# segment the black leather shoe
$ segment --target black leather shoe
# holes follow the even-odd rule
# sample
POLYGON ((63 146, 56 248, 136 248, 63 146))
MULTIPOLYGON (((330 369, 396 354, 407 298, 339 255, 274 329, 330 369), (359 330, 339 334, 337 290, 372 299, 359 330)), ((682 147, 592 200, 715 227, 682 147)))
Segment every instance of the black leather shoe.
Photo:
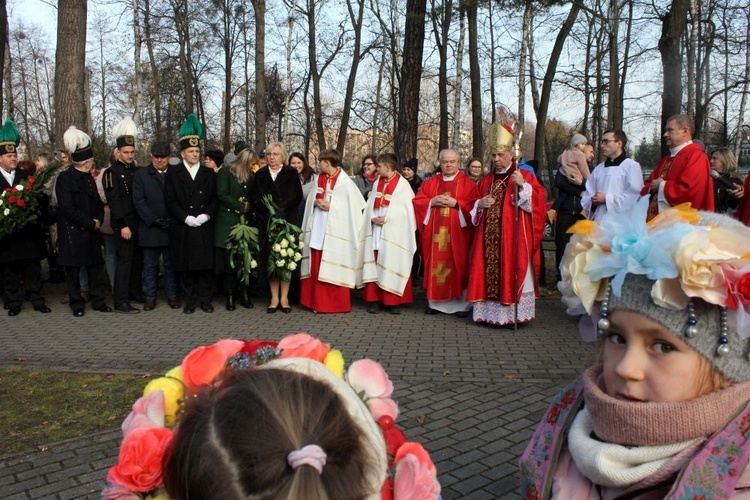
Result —
POLYGON ((438 314, 438 311, 429 307, 425 310, 425 314, 430 315, 434 315, 438 314))
POLYGON ((371 304, 373 305, 369 305, 366 311, 369 314, 379 314, 380 311, 379 306, 378 304, 371 304))
POLYGON ((99 312, 106 313, 112 312, 113 309, 105 304, 100 304, 102 305, 94 306, 93 309, 99 312))
POLYGON ((146 302, 146 298, 144 294, 140 293, 141 294, 134 294, 129 296, 129 300, 133 302, 139 303, 143 303, 146 302))
POLYGON ((146 300, 143 309, 145 311, 152 311, 156 306, 156 301, 154 300, 146 300))
POLYGON ((170 308, 174 309, 178 309, 180 306, 179 300, 176 298, 172 299, 168 299, 168 304, 170 308))
POLYGON ((73 311, 73 315, 76 317, 83 317, 85 313, 86 312, 82 309, 78 309, 73 311))
POLYGON ((214 309, 211 303, 202 303, 200 307, 203 312, 208 313, 213 313, 214 311, 214 309))
POLYGON ((277 312, 277 310, 278 306, 276 307, 268 307, 267 309, 267 313, 269 314, 273 314, 277 312))
POLYGON ((140 313, 140 310, 134 307, 127 303, 125 303, 120 305, 115 308, 115 312, 127 314, 136 314, 140 313))
POLYGON ((193 305, 185 305, 183 309, 183 313, 186 314, 193 314, 195 311, 195 306, 193 305))
POLYGON ((287 306, 286 307, 282 306, 281 309, 283 313, 287 314, 291 313, 292 309, 291 307, 287 306))
POLYGON ((240 297, 239 301, 242 306, 251 310, 254 306, 250 298, 248 289, 246 286, 242 286, 240 292, 240 297))
POLYGON ((229 311, 234 311, 236 307, 234 294, 233 292, 229 292, 227 293, 226 302, 226 310, 229 311))
POLYGON ((34 310, 41 313, 50 313, 51 311, 51 309, 47 306, 43 304, 42 305, 36 306, 34 306, 34 310))
POLYGON ((469 313, 469 311, 460 311, 455 313, 455 316, 459 318, 464 318, 468 317, 469 313))
POLYGON ((20 312, 20 308, 18 307, 9 307, 8 312, 8 316, 17 316, 20 312))
POLYGON ((394 306, 390 306, 392 307, 388 307, 387 310, 391 315, 399 315, 401 314, 401 310, 398 307, 394 306))

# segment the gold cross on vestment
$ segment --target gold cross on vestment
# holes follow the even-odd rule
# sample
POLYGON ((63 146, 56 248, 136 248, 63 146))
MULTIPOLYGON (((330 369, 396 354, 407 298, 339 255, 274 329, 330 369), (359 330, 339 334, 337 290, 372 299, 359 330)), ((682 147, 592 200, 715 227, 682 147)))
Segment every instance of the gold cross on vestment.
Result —
POLYGON ((450 242, 450 235, 449 230, 447 226, 440 226, 437 234, 433 236, 433 242, 438 243, 438 247, 439 251, 443 251, 447 250, 447 247, 450 242))
POLYGON ((444 262, 440 261, 437 266, 437 267, 432 270, 433 275, 437 281, 437 283, 441 285, 445 284, 447 278, 452 271, 451 269, 446 267, 444 262))

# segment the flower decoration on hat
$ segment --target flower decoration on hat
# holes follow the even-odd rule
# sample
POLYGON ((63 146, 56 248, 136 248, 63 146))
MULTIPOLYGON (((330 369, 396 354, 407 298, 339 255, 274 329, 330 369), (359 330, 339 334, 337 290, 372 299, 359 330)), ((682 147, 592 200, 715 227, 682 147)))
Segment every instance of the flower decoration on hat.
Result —
POLYGON ((346 372, 342 353, 305 332, 285 336, 277 343, 273 341, 224 339, 211 345, 195 347, 183 360, 181 364, 160 377, 149 382, 122 425, 123 438, 117 462, 109 471, 106 486, 102 493, 104 499, 134 499, 170 500, 163 488, 162 464, 164 455, 173 437, 173 428, 179 425, 185 399, 219 382, 232 370, 275 368, 299 372, 325 383, 340 396, 353 421, 362 429, 364 443, 375 450, 373 456, 382 458, 381 466, 376 464, 364 479, 386 500, 433 500, 439 498, 440 488, 435 467, 427 451, 419 444, 407 441, 406 436, 394 425, 399 413, 397 404, 391 399, 393 385, 380 363, 364 359, 352 363, 346 372), (390 474, 385 475, 386 461, 390 474))
POLYGON ((0 155, 15 153, 20 142, 20 134, 12 120, 6 120, 0 130, 0 155))
POLYGON ((558 285, 570 313, 592 312, 597 301, 607 303, 606 297, 610 290, 614 297, 621 297, 624 279, 629 275, 640 275, 652 281, 650 299, 657 307, 675 311, 688 310, 687 326, 695 326, 695 317, 691 313, 694 299, 702 299, 707 305, 718 306, 728 312, 721 312, 723 335, 734 330, 743 340, 750 336, 750 232, 742 224, 725 217, 692 209, 686 204, 668 209, 647 223, 648 197, 643 197, 629 214, 608 213, 599 223, 588 221, 579 222, 570 229, 573 234, 561 264, 562 281, 558 285))
POLYGON ((73 162, 78 163, 91 159, 93 156, 92 141, 88 134, 71 125, 64 134, 63 138, 63 142, 67 151, 71 154, 71 158, 73 162))
POLYGON ((199 147, 200 140, 205 138, 204 128, 194 113, 190 113, 185 121, 181 126, 179 132, 179 137, 180 149, 183 150, 192 147, 199 147))

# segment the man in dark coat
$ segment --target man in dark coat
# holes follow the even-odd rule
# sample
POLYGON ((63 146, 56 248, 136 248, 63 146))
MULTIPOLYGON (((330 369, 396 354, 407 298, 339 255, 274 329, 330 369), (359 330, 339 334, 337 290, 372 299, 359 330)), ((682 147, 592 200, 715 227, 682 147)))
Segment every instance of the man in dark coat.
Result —
MULTIPOLYGON (((42 284, 40 260, 45 257, 44 232, 39 220, 26 225, 16 232, 0 239, 0 281, 3 285, 3 294, 9 317, 19 315, 24 297, 24 285, 35 310, 44 313, 51 312, 41 294, 42 284)), ((0 131, 0 192, 13 188, 30 177, 32 172, 17 169, 18 159, 16 149, 21 139, 13 121, 7 120, 0 131)), ((47 201, 45 195, 41 203, 43 211, 47 201)), ((9 203, 10 196, 2 198, 5 203, 9 203)), ((3 205, 0 209, 7 210, 3 205)))
POLYGON ((114 230, 116 250, 116 267, 114 280, 113 293, 115 311, 122 313, 137 313, 141 311, 133 306, 128 301, 144 302, 141 283, 142 269, 142 259, 137 235, 138 223, 138 215, 133 203, 133 178, 138 167, 135 163, 135 138, 137 129, 132 119, 127 117, 115 126, 113 133, 116 138, 119 157, 105 172, 103 182, 110 211, 112 228, 114 230))
POLYGON ((204 165, 200 164, 200 140, 203 136, 203 127, 192 112, 180 129, 179 133, 182 163, 171 167, 165 182, 165 195, 168 209, 173 219, 169 237, 170 259, 174 270, 179 273, 185 303, 183 309, 184 314, 193 314, 197 303, 206 314, 213 312, 212 299, 213 285, 214 241, 214 229, 212 219, 216 212, 218 205, 216 194, 215 173, 204 165))
POLYGON ((99 231, 104 217, 104 207, 91 174, 94 164, 90 136, 71 126, 64 135, 64 144, 71 153, 73 166, 58 176, 55 191, 58 202, 58 263, 65 268, 69 304, 75 317, 83 316, 86 302, 81 293, 79 278, 81 268, 86 268, 89 278, 89 291, 93 308, 101 312, 113 311, 104 301, 107 285, 99 231))
POLYGON ((133 203, 140 219, 138 230, 138 242, 143 252, 143 292, 145 296, 144 312, 152 310, 156 307, 156 298, 158 287, 159 259, 161 255, 164 261, 166 288, 169 306, 174 309, 179 308, 177 278, 170 261, 169 242, 170 217, 164 193, 166 176, 169 165, 170 147, 168 142, 155 142, 151 148, 151 164, 137 171, 133 181, 133 203))

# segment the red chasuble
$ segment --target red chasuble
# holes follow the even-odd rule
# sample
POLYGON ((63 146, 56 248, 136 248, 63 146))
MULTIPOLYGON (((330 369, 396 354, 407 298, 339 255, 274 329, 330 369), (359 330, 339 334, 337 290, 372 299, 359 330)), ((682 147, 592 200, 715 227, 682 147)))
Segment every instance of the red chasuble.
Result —
POLYGON ((532 192, 531 198, 532 210, 531 214, 523 210, 518 210, 519 221, 516 227, 515 210, 513 203, 514 183, 511 176, 516 167, 512 167, 507 174, 488 174, 479 183, 480 198, 492 192, 497 201, 491 208, 483 211, 474 236, 470 262, 470 276, 467 295, 468 302, 491 301, 507 304, 515 303, 523 286, 523 282, 530 262, 534 273, 535 290, 538 296, 539 272, 541 268, 541 244, 546 214, 545 208, 546 192, 544 188, 532 173, 522 169, 520 171, 526 183, 530 185, 532 192), (515 272, 513 266, 517 254, 516 269, 518 274, 517 287, 517 295, 513 290, 515 272), (516 230, 518 234, 518 253, 514 247, 516 230))
POLYGON ((438 174, 423 182, 418 193, 413 200, 425 269, 424 286, 427 291, 427 299, 433 301, 447 301, 462 297, 468 282, 468 258, 472 235, 474 230, 469 213, 479 196, 476 183, 459 171, 452 181, 444 181, 442 175, 438 174), (436 196, 448 193, 459 201, 457 208, 429 207, 430 200, 436 196), (462 213, 467 226, 461 228, 458 211, 462 213), (429 209, 430 213, 429 221, 425 226, 424 221, 429 209))
MULTIPOLYGON (((709 174, 710 166, 708 158, 699 145, 693 143, 686 146, 674 157, 667 156, 662 159, 646 181, 641 192, 642 196, 648 195, 653 181, 657 178, 662 178, 667 182, 664 188, 664 196, 671 207, 684 203, 689 202, 692 208, 699 210, 714 211, 714 194, 713 181, 709 174)), ((652 193, 648 216, 649 220, 657 214, 657 193, 652 193)))

